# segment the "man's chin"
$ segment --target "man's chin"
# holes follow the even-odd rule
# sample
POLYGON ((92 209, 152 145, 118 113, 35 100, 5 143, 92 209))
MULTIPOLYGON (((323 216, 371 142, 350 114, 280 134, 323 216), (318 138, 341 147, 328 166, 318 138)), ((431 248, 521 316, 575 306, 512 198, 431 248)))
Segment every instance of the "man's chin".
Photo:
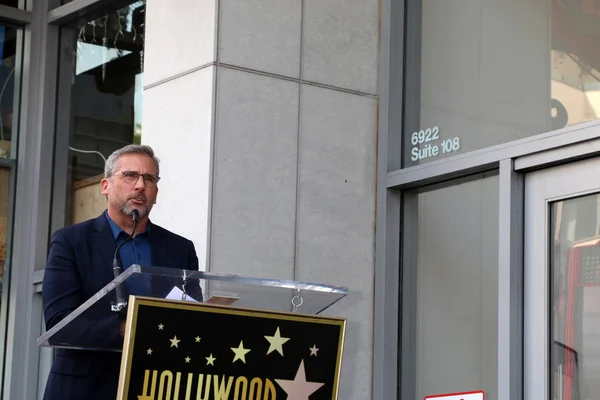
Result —
POLYGON ((126 207, 122 207, 122 209, 123 213, 129 216, 132 216, 134 210, 137 210, 138 212, 139 217, 144 217, 147 215, 148 211, 147 207, 136 207, 124 206, 126 207))

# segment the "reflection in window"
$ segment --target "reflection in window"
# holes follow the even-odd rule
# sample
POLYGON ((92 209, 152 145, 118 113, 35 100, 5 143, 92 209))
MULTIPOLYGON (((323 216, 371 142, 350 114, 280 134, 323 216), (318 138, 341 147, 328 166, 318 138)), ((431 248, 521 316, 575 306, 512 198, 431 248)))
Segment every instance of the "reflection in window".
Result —
POLYGON ((595 1, 583 0, 578 0, 575 8, 554 0, 552 10, 552 36, 551 69, 552 83, 551 87, 552 103, 552 128, 557 129, 567 126, 598 119, 600 115, 600 42, 600 4, 595 1))
POLYGON ((552 0, 547 2, 534 0, 488 0, 483 2, 451 0, 421 0, 408 3, 407 28, 409 59, 419 60, 408 65, 406 80, 406 113, 404 166, 412 166, 585 122, 600 118, 600 0, 552 0))
POLYGON ((600 305, 600 195, 595 194, 552 203, 552 235, 550 242, 552 250, 550 258, 550 270, 552 278, 551 319, 552 328, 551 335, 551 398, 562 399, 597 399, 600 391, 600 305))
MULTIPOLYGON (((21 60, 17 58, 22 56, 21 51, 17 51, 17 44, 22 38, 22 30, 12 27, 0 25, 0 148, 0 158, 16 158, 16 151, 18 127, 19 95, 18 97, 20 83, 17 79, 20 75, 21 60)), ((0 293, 2 292, 4 279, 4 272, 9 254, 9 239, 12 233, 9 224, 11 211, 10 206, 12 200, 10 196, 14 189, 11 185, 11 170, 7 167, 0 167, 0 293)))
MULTIPOLYGON (((19 7, 19 0, 0 0, 0 5, 11 7, 19 7)), ((24 0, 21 8, 23 8, 25 7, 24 0)))
POLYGON ((14 73, 17 67, 16 53, 17 35, 21 33, 16 28, 0 25, 0 56, 1 60, 0 67, 0 158, 9 158, 12 154, 16 154, 16 131, 18 118, 15 111, 17 106, 15 104, 18 100, 18 96, 16 96, 18 88, 15 84, 15 77, 21 74, 14 73))
POLYGON ((9 200, 10 186, 10 171, 6 168, 0 168, 0 294, 3 287, 3 279, 5 263, 8 255, 8 237, 9 233, 8 228, 9 200))
POLYGON ((497 400, 498 323, 498 201, 499 197, 498 176, 493 176, 418 194, 418 261, 416 266, 417 276, 416 282, 412 282, 411 289, 416 291, 416 305, 412 301, 407 307, 416 307, 416 320, 408 324, 416 327, 416 332, 410 347, 415 349, 416 365, 405 365, 405 373, 410 377, 416 376, 416 393, 410 394, 411 398, 422 399, 429 395, 480 389, 486 391, 486 400, 497 400))
POLYGON ((67 223, 74 223, 97 216, 105 209, 106 201, 99 191, 99 183, 103 175, 105 159, 115 150, 131 143, 141 143, 144 37, 145 1, 138 1, 130 5, 87 22, 76 27, 77 39, 71 101, 70 136, 69 144, 70 154, 69 160, 72 189, 72 204, 67 205, 70 219, 67 223))

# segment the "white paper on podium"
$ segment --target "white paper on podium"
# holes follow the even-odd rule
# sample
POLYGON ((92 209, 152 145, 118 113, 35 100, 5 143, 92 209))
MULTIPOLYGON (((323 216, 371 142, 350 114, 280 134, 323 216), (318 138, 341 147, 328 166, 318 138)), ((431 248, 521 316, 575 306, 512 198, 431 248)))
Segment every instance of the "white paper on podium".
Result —
POLYGON ((182 290, 175 286, 169 293, 166 297, 165 299, 170 300, 176 300, 180 301, 185 300, 183 301, 199 302, 186 294, 185 299, 181 297, 184 295, 182 290))

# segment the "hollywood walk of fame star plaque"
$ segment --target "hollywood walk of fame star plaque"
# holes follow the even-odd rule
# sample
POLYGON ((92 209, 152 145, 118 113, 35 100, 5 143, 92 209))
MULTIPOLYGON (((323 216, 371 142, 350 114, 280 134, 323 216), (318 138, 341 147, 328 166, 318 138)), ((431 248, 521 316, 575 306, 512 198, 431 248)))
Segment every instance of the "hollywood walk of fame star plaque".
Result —
POLYGON ((118 395, 119 400, 197 399, 282 400, 337 400, 346 319, 301 314, 230 307, 132 296, 129 302, 118 395))

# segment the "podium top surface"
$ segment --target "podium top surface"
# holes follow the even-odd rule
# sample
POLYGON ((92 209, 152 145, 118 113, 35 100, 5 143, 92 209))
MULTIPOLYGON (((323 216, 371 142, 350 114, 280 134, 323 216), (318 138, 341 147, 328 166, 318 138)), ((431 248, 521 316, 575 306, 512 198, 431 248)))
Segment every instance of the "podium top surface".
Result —
POLYGON ((118 330, 123 320, 129 295, 199 302, 237 307, 308 314, 319 314, 349 294, 346 287, 320 284, 316 283, 248 277, 237 275, 167 268, 132 265, 75 310, 71 311, 66 317, 37 339, 38 346, 90 350, 121 351, 123 342, 118 330))

